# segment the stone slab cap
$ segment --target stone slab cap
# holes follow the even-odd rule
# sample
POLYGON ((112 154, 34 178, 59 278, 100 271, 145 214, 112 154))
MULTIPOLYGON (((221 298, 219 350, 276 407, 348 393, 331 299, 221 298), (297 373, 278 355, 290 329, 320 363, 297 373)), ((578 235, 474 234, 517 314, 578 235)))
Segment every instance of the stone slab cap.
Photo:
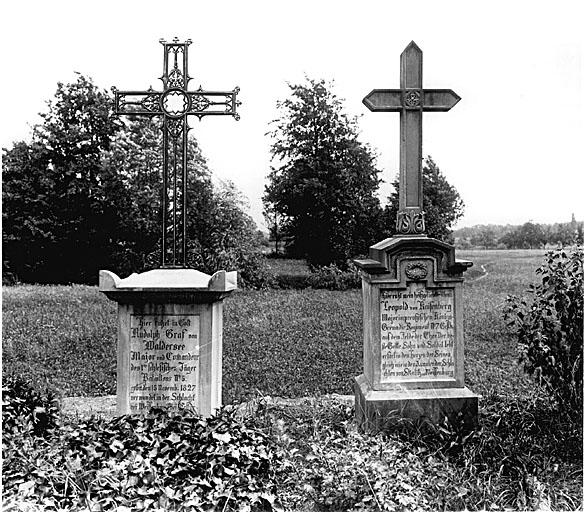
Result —
POLYGON ((388 262, 388 255, 395 255, 406 252, 418 256, 423 257, 425 253, 430 254, 434 251, 437 251, 445 256, 446 260, 446 265, 444 271, 452 275, 460 275, 474 264, 470 261, 455 258, 455 247, 445 242, 425 236, 415 235, 398 235, 393 237, 387 238, 375 244, 369 248, 369 258, 353 260, 358 268, 365 271, 370 274, 384 274, 389 270, 387 266, 388 262))
POLYGON ((451 266, 451 271, 454 273, 461 273, 465 271, 469 268, 473 266, 473 262, 468 260, 460 259, 456 258, 455 261, 454 265, 451 266))
POLYGON ((355 259, 353 261, 358 268, 366 271, 371 274, 381 274, 387 272, 387 267, 379 261, 372 259, 355 259))
POLYGON ((123 279, 119 278, 115 273, 105 270, 99 270, 99 290, 103 292, 114 291, 166 291, 227 292, 237 289, 237 271, 228 272, 221 270, 210 276, 202 272, 192 269, 155 269, 140 274, 134 273, 123 279))

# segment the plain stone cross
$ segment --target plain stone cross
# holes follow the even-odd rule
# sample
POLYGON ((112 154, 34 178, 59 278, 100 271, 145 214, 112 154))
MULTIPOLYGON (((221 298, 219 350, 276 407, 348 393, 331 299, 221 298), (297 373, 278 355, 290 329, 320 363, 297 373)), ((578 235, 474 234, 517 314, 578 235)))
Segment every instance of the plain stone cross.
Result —
POLYGON ((195 91, 187 91, 188 84, 191 79, 188 74, 188 47, 192 41, 179 42, 176 38, 170 43, 160 40, 164 48, 163 81, 163 92, 157 92, 151 88, 146 91, 115 91, 115 114, 162 116, 163 120, 163 189, 161 198, 162 220, 161 251, 161 268, 186 268, 187 190, 187 136, 188 130, 187 115, 193 115, 199 118, 209 115, 232 115, 236 120, 240 118, 236 110, 240 103, 235 99, 239 91, 237 87, 230 91, 205 91, 200 87, 195 91))
POLYGON ((423 194, 422 185, 422 111, 433 112, 448 111, 460 100, 459 96, 450 89, 422 89, 422 50, 412 41, 401 54, 400 89, 374 89, 363 99, 363 103, 373 112, 400 112, 400 174, 399 207, 397 218, 397 234, 423 234, 425 230, 424 215, 422 207, 423 194))

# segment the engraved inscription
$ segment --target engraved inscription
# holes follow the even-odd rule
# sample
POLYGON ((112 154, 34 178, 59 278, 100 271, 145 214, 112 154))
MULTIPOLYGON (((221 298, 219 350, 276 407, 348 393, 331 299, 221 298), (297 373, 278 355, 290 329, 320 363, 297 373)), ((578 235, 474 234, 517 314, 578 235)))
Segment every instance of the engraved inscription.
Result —
POLYGON ((435 289, 428 289, 423 282, 409 282, 406 290, 381 290, 380 301, 381 339, 381 367, 380 382, 391 382, 446 379, 455 378, 454 351, 455 347, 454 292, 453 288, 435 289))
POLYGON ((130 413, 145 413, 152 407, 171 407, 198 406, 199 354, 199 315, 154 314, 150 315, 130 315, 129 389, 130 413))

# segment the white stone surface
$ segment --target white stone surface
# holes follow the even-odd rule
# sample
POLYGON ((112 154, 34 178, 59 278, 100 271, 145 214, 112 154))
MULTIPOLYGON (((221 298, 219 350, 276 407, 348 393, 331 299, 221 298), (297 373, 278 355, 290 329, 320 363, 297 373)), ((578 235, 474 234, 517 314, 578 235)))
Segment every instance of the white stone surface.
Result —
POLYGON ((130 315, 129 360, 129 405, 131 414, 147 412, 150 407, 166 407, 170 405, 177 407, 190 405, 199 411, 199 358, 200 328, 198 315, 153 314, 153 315, 130 315))
POLYGON ((103 292, 160 291, 170 291, 223 292, 232 291, 237 288, 237 271, 228 272, 221 270, 210 276, 202 272, 192 269, 171 269, 163 268, 151 270, 143 273, 134 273, 127 277, 122 279, 112 272, 105 270, 100 270, 99 277, 99 289, 103 292))
POLYGON ((208 274, 192 269, 157 269, 138 274, 134 273, 124 279, 121 279, 117 285, 117 289, 128 288, 193 288, 207 288, 211 278, 208 274))
POLYGON ((454 347, 455 343, 454 291, 450 288, 427 288, 424 282, 408 282, 406 290, 390 289, 381 290, 380 295, 381 364, 380 383, 395 382, 413 380, 433 380, 455 377, 454 347))

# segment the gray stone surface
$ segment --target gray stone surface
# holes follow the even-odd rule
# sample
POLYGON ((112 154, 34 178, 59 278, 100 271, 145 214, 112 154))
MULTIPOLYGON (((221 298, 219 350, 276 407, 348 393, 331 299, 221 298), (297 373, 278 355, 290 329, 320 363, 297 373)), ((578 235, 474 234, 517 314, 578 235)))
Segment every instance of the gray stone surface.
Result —
POLYGON ((439 423, 447 417, 453 422, 463 422, 464 426, 470 428, 477 424, 478 398, 465 387, 463 318, 462 273, 469 265, 455 260, 453 246, 424 236, 397 237, 375 245, 370 250, 371 259, 360 265, 363 284, 364 330, 364 374, 358 377, 355 388, 357 421, 365 428, 376 430, 387 427, 398 418, 424 419, 439 423))
POLYGON ((100 397, 63 397, 60 401, 61 412, 68 416, 77 416, 81 418, 89 417, 93 415, 105 417, 112 417, 116 415, 116 395, 109 395, 100 397))
POLYGON ((416 389, 374 390, 363 374, 355 378, 355 410, 356 420, 362 429, 375 432, 390 428, 404 418, 415 421, 426 420, 434 424, 443 424, 447 417, 450 425, 456 425, 465 430, 469 430, 478 426, 478 396, 467 388, 438 388, 416 389))
POLYGON ((222 339, 223 299, 236 288, 237 272, 219 271, 212 276, 190 269, 158 269, 140 274, 133 274, 124 280, 109 271, 100 271, 100 291, 118 304, 117 385, 117 414, 145 413, 152 407, 192 407, 205 417, 213 414, 222 404, 222 339))

